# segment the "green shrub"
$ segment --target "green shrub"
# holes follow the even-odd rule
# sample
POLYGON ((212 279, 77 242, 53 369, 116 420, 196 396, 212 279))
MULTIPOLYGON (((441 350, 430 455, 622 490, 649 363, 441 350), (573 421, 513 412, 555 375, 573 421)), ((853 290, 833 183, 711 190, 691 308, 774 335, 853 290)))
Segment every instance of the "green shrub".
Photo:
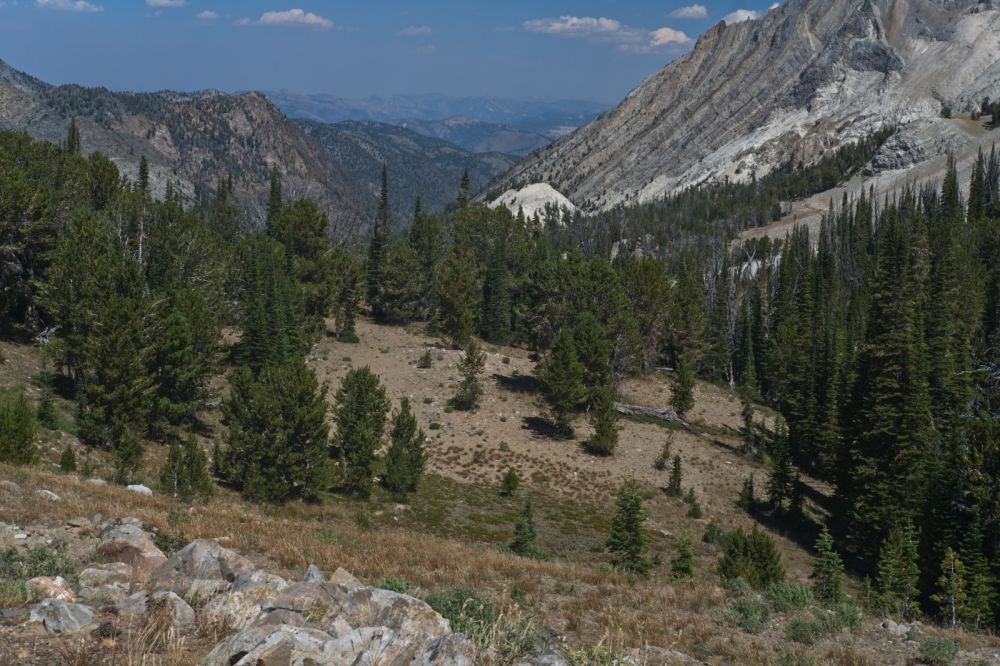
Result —
POLYGON ((427 369, 432 367, 432 358, 430 350, 427 350, 419 359, 417 363, 417 368, 423 369, 427 369))
POLYGON ((838 633, 843 630, 855 631, 860 625, 863 617, 861 609, 857 604, 852 601, 845 601, 832 605, 829 609, 819 614, 819 620, 825 626, 827 633, 838 633))
POLYGON ((411 587, 409 582, 403 579, 392 577, 386 577, 376 584, 376 587, 387 590, 403 594, 408 593, 411 587))
POLYGON ((823 627, 820 623, 801 619, 794 619, 787 624, 785 628, 785 635, 789 640, 806 645, 812 645, 818 642, 823 636, 825 632, 823 627))
POLYGON ((32 578, 40 576, 69 576, 74 570, 62 546, 51 548, 41 545, 36 545, 26 551, 19 551, 12 547, 0 551, 0 608, 16 606, 35 601, 38 594, 27 581, 32 578))
POLYGON ((71 473, 77 471, 77 463, 75 453, 72 445, 66 444, 60 456, 59 463, 60 470, 65 473, 71 473))
POLYGON ((23 392, 0 391, 0 462, 16 464, 32 464, 37 460, 39 452, 34 440, 37 428, 35 412, 23 392))
POLYGON ((805 609, 813 603, 813 595, 811 589, 798 585, 784 582, 780 583, 773 583, 767 588, 765 595, 773 610, 780 613, 786 613, 805 609))
POLYGON ((929 664, 940 665, 952 664, 959 654, 959 645, 953 641, 941 638, 928 636, 920 638, 920 656, 921 660, 929 664))
POLYGON ((742 629, 748 633, 755 634, 763 630, 767 625, 770 619, 770 611, 767 604, 757 599, 737 599, 731 603, 725 614, 726 621, 742 629))
POLYGON ((726 531, 714 522, 711 522, 707 525, 701 541, 718 546, 724 545, 727 540, 727 535, 726 531))
POLYGON ((785 576, 778 551, 772 538, 764 532, 755 527, 749 534, 740 528, 732 532, 724 548, 724 554, 719 564, 719 574, 724 579, 744 578, 754 589, 761 590, 773 583, 783 581, 785 576))
POLYGON ((543 632, 531 617, 517 612, 501 613, 491 602, 480 597, 469 588, 453 587, 434 591, 424 600, 435 610, 448 620, 453 631, 465 634, 483 650, 495 654, 500 664, 514 662, 527 653, 537 649, 542 642, 543 632))

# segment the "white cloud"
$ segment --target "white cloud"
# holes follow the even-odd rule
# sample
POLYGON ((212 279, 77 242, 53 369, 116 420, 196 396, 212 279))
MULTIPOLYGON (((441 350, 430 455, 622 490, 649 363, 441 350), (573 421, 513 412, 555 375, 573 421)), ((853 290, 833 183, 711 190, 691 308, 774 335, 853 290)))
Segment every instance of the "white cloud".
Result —
POLYGON ((205 10, 206 11, 199 12, 196 16, 197 19, 203 21, 211 21, 215 20, 219 18, 219 14, 213 11, 205 10))
POLYGON ((176 8, 183 7, 187 4, 185 0, 145 0, 147 6, 154 7, 176 8))
POLYGON ((424 25, 412 25, 406 27, 399 31, 400 36, 412 37, 427 36, 433 34, 433 30, 430 26, 424 25))
POLYGON ((759 18, 760 14, 754 10, 744 9, 738 9, 723 17, 721 20, 728 24, 734 24, 759 18))
POLYGON ((238 25, 281 26, 292 27, 308 27, 318 30, 327 30, 334 26, 333 21, 322 16, 296 8, 284 11, 269 11, 262 14, 260 18, 256 20, 245 18, 237 20, 238 25))
POLYGON ((703 5, 699 4, 694 4, 682 7, 681 7, 674 10, 668 14, 668 18, 687 19, 703 19, 707 18, 708 14, 707 8, 703 5))
POLYGON ((85 0, 35 0, 36 7, 44 9, 85 13, 103 12, 103 6, 94 4, 85 0))
POLYGON ((651 53, 669 45, 685 44, 691 41, 683 32, 668 28, 661 28, 652 32, 642 29, 628 26, 615 19, 591 17, 562 16, 558 18, 528 20, 521 25, 524 30, 566 38, 586 39, 592 42, 614 44, 618 51, 632 53, 651 53))

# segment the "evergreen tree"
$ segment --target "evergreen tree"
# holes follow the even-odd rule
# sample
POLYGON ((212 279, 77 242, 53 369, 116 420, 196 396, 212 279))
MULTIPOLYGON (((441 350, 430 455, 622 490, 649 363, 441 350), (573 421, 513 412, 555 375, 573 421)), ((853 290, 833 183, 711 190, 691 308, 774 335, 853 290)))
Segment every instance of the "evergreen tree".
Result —
POLYGON ((470 203, 471 188, 470 177, 467 167, 463 172, 460 182, 457 199, 456 200, 456 207, 459 209, 463 209, 468 207, 470 203))
POLYGON ((671 406, 678 415, 683 418, 694 405, 694 392, 695 378, 694 373, 688 361, 682 357, 678 361, 676 370, 671 383, 671 406))
POLYGON ((478 306, 478 299, 481 294, 477 267, 473 256, 467 248, 453 245, 450 251, 442 262, 435 288, 436 300, 440 309, 438 323, 442 331, 451 341, 454 346, 465 346, 469 341, 475 329, 476 313, 478 306))
POLYGON ((39 424, 46 428, 53 429, 57 426, 57 418, 53 388, 54 375, 48 370, 47 360, 43 360, 43 364, 39 379, 42 385, 39 399, 36 411, 37 420, 39 424))
POLYGON ((388 252, 391 216, 387 167, 383 166, 380 202, 372 233, 368 254, 367 269, 367 297, 376 318, 381 319, 383 312, 384 275, 386 258, 388 252))
POLYGON ((267 221, 269 230, 273 222, 276 221, 282 210, 283 202, 282 184, 280 174, 276 165, 271 167, 270 176, 270 187, 267 211, 267 221))
POLYGON ((417 255, 420 265, 419 273, 409 276, 416 284, 416 290, 420 297, 417 314, 420 320, 430 320, 436 311, 436 279, 443 256, 442 248, 444 241, 444 233, 438 216, 425 213, 418 196, 415 207, 414 218, 408 234, 408 244, 417 255))
POLYGON ((882 603, 888 611, 899 617, 910 618, 916 610, 916 597, 918 590, 919 571, 918 564, 918 540, 911 522, 907 521, 894 526, 882 545, 877 570, 877 587, 882 603))
POLYGON ((813 590, 817 599, 825 603, 833 604, 841 602, 844 596, 842 585, 844 568, 841 559, 834 549, 833 538, 824 526, 816 543, 817 556, 814 561, 811 576, 813 583, 813 590))
POLYGON ((677 542, 677 548, 675 557, 670 561, 671 574, 671 578, 675 580, 691 580, 695 577, 694 560, 691 537, 686 536, 681 536, 677 542))
POLYGON ((977 522, 967 533, 962 550, 962 560, 965 564, 965 587, 966 595, 965 612, 962 618, 963 623, 972 628, 979 629, 990 624, 994 617, 993 606, 997 598, 996 580, 990 568, 988 559, 982 550, 982 531, 977 522))
POLYGON ((958 554, 949 547, 941 564, 941 576, 937 583, 937 593, 931 597, 939 605, 942 618, 948 626, 954 629, 959 625, 961 618, 967 614, 966 570, 958 554))
POLYGON ((495 246, 484 275, 481 326, 483 337, 490 341, 502 344, 508 342, 511 332, 512 300, 509 270, 507 266, 506 239, 502 234, 495 246))
POLYGON ((72 155, 77 155, 81 153, 81 139, 79 129, 75 117, 71 119, 66 139, 65 148, 66 152, 72 155))
POLYGON ((144 154, 140 159, 138 170, 138 177, 137 184, 138 192, 144 197, 150 196, 150 175, 148 162, 144 154))
POLYGON ((669 432, 665 441, 654 463, 654 468, 658 471, 662 471, 666 468, 667 462, 671 459, 673 440, 674 439, 673 432, 669 432))
POLYGON ((741 528, 731 532, 724 546, 723 556, 719 563, 719 573, 722 578, 728 580, 744 579, 753 589, 763 590, 773 583, 782 582, 786 576, 780 561, 780 556, 772 538, 755 526, 751 532, 747 533, 741 528))
POLYGON ((39 452, 35 443, 36 427, 34 411, 23 393, 6 391, 0 393, 0 462, 11 464, 31 464, 37 460, 39 452))
POLYGON ((423 431, 417 427, 417 421, 410 408, 410 401, 404 397, 401 401, 399 410, 394 418, 390 434, 390 445, 383 463, 384 469, 381 481, 383 486, 398 498, 416 490, 426 462, 426 455, 423 448, 425 436, 423 431))
POLYGON ((329 447, 329 434, 326 419, 326 386, 320 386, 314 374, 301 359, 265 368, 256 376, 243 367, 232 376, 230 394, 221 406, 227 429, 226 437, 227 447, 223 455, 222 477, 251 500, 278 503, 293 499, 313 499, 328 485, 327 462, 329 447))
POLYGON ((380 446, 389 405, 384 387, 377 376, 367 366, 359 369, 352 369, 345 376, 336 395, 335 423, 337 427, 333 443, 333 452, 339 459, 342 466, 344 489, 351 493, 364 498, 369 496, 375 471, 375 453, 380 446))
POLYGON ((480 377, 484 370, 486 358, 475 339, 470 339, 458 367, 461 378, 457 393, 449 403, 456 409, 467 411, 477 409, 482 390, 480 377))
POLYGON ((673 459, 671 472, 666 490, 667 494, 676 497, 681 497, 683 492, 682 485, 682 465, 679 455, 675 455, 673 459))
POLYGON ((512 468, 508 468, 504 476, 501 481, 500 495, 503 497, 512 497, 516 492, 519 485, 519 479, 516 471, 512 468))
POLYGON ((334 297, 335 335, 340 342, 358 342, 356 331, 356 315, 361 299, 361 272, 358 264, 349 257, 342 256, 337 267, 337 281, 338 287, 334 297))
POLYGON ((534 525, 532 502, 530 496, 526 500, 521 512, 515 521, 514 528, 514 536, 508 547, 510 551, 520 556, 531 557, 535 555, 536 551, 535 540, 536 542, 536 533, 534 525))
POLYGON ((590 419, 594 432, 584 445, 585 449, 592 454, 606 456, 613 454, 618 440, 617 412, 615 406, 613 390, 608 386, 603 386, 596 391, 590 413, 590 419))
POLYGON ((755 484, 754 475, 752 474, 744 479, 737 501, 737 506, 745 511, 750 512, 756 507, 755 488, 755 484))
POLYGON ((542 392, 548 403, 553 415, 556 428, 563 437, 570 438, 574 435, 571 423, 572 415, 586 399, 587 391, 583 383, 585 370, 577 357, 573 338, 569 329, 564 329, 557 339, 549 355, 539 366, 536 373, 542 385, 542 392))
POLYGON ((73 448, 70 444, 66 444, 64 447, 59 460, 59 467, 61 472, 68 473, 74 473, 77 469, 77 464, 75 452, 73 448))
POLYGON ((771 457, 771 468, 768 481, 767 488, 769 502, 773 510, 780 512, 788 510, 796 511, 800 508, 796 503, 800 481, 798 474, 793 464, 786 437, 783 430, 779 429, 772 446, 771 457))
POLYGON ((206 501, 214 494, 214 488, 208 469, 207 457, 198 445, 193 436, 188 436, 182 443, 172 442, 169 449, 167 458, 161 470, 159 482, 161 489, 175 499, 186 502, 194 500, 206 501))
POLYGON ((637 482, 633 480, 627 480, 617 494, 616 509, 606 547, 612 556, 612 562, 617 569, 626 573, 632 573, 643 577, 647 576, 652 566, 652 561, 648 558, 649 538, 645 525, 647 514, 642 505, 642 492, 637 482))
POLYGON ((610 366, 612 352, 607 332, 592 312, 586 311, 578 316, 572 330, 573 338, 577 355, 585 370, 583 381, 589 392, 592 400, 611 381, 610 366))
POLYGON ((416 252, 405 241, 399 241, 389 250, 383 271, 382 316, 385 321, 404 323, 419 318, 424 291, 424 287, 419 280, 413 279, 421 273, 420 259, 416 252))

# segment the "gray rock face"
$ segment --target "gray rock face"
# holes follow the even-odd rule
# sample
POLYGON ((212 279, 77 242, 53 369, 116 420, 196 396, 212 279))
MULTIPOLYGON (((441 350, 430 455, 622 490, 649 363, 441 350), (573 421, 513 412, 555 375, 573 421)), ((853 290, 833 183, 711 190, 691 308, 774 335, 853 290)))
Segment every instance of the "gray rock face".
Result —
POLYGON ((111 528, 105 532, 103 541, 97 548, 97 553, 102 556, 122 562, 131 566, 136 581, 143 582, 168 559, 153 542, 151 537, 140 526, 126 524, 111 528))
POLYGON ((93 623, 94 619, 94 612, 86 606, 51 598, 43 601, 32 608, 31 613, 31 621, 42 622, 46 630, 51 633, 64 634, 77 633, 93 623))
POLYGON ((854 141, 882 127, 895 124, 906 131, 911 123, 930 120, 939 131, 940 110, 947 104, 956 111, 970 111, 984 96, 1000 97, 1000 53, 995 46, 995 35, 1000 29, 1000 13, 994 3, 960 0, 944 3, 937 0, 787 0, 758 19, 730 25, 721 22, 702 35, 692 50, 640 84, 618 107, 523 161, 490 188, 494 192, 546 182, 585 211, 605 210, 618 205, 653 199, 699 183, 761 176, 790 159, 813 162, 826 150, 854 141))
POLYGON ((176 553, 153 573, 150 581, 159 589, 167 589, 191 599, 194 595, 193 586, 199 587, 204 600, 212 589, 204 585, 198 585, 193 581, 212 581, 223 584, 212 586, 217 594, 237 580, 240 575, 252 572, 255 568, 251 562, 234 551, 224 548, 215 541, 199 539, 192 542, 176 553))
POLYGON ((321 570, 315 564, 310 564, 305 573, 302 579, 303 582, 325 582, 325 577, 321 570))

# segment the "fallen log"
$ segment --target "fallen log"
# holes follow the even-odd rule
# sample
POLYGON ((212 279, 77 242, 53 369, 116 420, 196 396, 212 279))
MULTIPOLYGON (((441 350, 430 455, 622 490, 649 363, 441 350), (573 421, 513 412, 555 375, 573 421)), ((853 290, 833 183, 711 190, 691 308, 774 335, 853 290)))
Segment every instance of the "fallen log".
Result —
POLYGON ((673 410, 668 408, 657 408, 626 404, 615 402, 615 408, 618 413, 629 416, 641 416, 676 423, 685 428, 690 430, 690 424, 673 410))

